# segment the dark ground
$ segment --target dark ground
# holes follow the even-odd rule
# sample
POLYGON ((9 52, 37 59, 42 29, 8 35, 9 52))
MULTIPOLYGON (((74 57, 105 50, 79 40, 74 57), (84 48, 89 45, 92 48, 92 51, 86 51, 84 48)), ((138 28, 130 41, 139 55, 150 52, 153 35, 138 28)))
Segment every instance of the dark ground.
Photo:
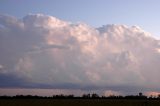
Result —
POLYGON ((160 106, 160 100, 128 100, 122 99, 124 100, 118 99, 0 99, 0 106, 160 106))

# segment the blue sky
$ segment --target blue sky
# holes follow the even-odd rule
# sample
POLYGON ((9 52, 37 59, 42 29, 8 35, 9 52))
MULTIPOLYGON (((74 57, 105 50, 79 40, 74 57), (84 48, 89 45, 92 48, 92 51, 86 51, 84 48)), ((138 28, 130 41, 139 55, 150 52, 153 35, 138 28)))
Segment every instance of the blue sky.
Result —
POLYGON ((159 22, 160 16, 159 12, 160 8, 160 5, 159 7, 160 1, 158 0, 44 0, 46 1, 40 0, 1 0, 0 3, 0 14, 7 14, 19 17, 22 17, 29 13, 40 13, 54 16, 61 19, 73 22, 82 22, 87 23, 92 26, 97 27, 101 26, 105 24, 125 24, 130 26, 135 25, 137 25, 141 27, 145 30, 155 35, 160 36, 160 30, 159 32, 160 24, 160 20, 159 22))
MULTIPOLYGON (((156 39, 154 36, 160 37, 159 26, 160 28, 160 16, 159 12, 160 8, 160 0, 0 0, 0 95, 4 94, 19 94, 18 91, 11 88, 24 89, 32 89, 30 93, 41 93, 41 90, 34 92, 35 89, 55 89, 55 92, 67 93, 69 91, 75 94, 76 89, 79 93, 92 91, 104 94, 107 92, 111 92, 117 94, 128 94, 132 93, 134 94, 141 91, 147 94, 154 94, 152 93, 160 94, 160 84, 159 86, 160 79, 159 74, 160 76, 160 40, 156 39), (6 88, 9 90, 6 91, 2 88, 6 88), (60 92, 62 88, 65 92, 60 92), (153 33, 151 35, 145 32, 153 33), (70 22, 74 22, 71 25, 70 22), (87 24, 82 24, 81 22, 85 23, 87 24)), ((29 91, 22 90, 25 95, 29 91)), ((53 94, 47 91, 43 91, 49 94, 53 94)))

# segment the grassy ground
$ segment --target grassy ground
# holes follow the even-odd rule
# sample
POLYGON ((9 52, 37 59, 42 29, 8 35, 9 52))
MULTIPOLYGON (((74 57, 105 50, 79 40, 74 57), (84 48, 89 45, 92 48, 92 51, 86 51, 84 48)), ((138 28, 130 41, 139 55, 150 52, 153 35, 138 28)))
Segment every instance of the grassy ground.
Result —
POLYGON ((62 100, 54 99, 0 99, 0 106, 160 106, 160 101, 158 100, 114 100, 98 99, 93 99, 95 100, 91 99, 89 100, 85 99, 81 100, 83 99, 60 99, 62 100))

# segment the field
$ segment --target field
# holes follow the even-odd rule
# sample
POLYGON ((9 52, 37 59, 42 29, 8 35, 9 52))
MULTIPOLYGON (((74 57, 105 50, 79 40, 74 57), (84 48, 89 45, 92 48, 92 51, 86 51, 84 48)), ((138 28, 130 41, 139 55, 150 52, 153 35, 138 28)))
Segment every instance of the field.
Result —
POLYGON ((121 100, 111 99, 113 100, 109 99, 0 99, 0 106, 160 106, 160 101, 158 100, 121 100))

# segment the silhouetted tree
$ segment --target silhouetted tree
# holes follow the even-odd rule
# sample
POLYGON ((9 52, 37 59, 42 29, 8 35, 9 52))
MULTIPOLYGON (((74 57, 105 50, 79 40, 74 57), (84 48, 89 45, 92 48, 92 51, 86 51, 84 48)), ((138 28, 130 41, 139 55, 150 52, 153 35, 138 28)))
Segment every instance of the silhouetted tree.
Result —
POLYGON ((93 93, 91 97, 94 98, 99 98, 99 95, 95 93, 93 93))
POLYGON ((92 96, 89 94, 84 94, 83 93, 82 98, 90 98, 92 96))
POLYGON ((160 99, 160 94, 158 94, 157 98, 160 99))
POLYGON ((142 94, 140 91, 139 96, 143 96, 143 92, 142 94))

